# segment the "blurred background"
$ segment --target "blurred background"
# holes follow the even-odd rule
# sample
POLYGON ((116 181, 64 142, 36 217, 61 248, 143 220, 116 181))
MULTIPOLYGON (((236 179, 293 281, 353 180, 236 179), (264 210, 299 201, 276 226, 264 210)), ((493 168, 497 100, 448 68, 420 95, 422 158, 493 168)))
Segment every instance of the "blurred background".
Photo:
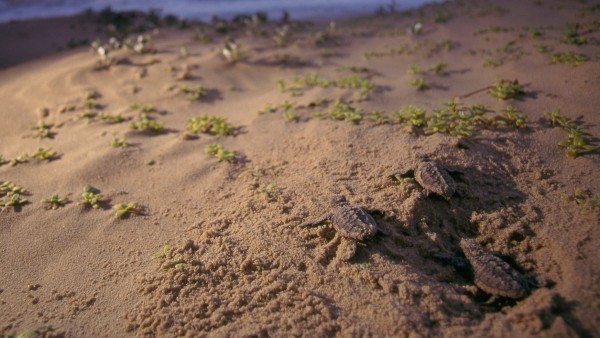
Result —
POLYGON ((318 18, 348 16, 362 14, 370 14, 382 10, 390 11, 391 6, 398 10, 414 7, 424 3, 439 2, 442 0, 315 0, 172 0, 0 0, 0 22, 32 18, 61 16, 77 14, 88 9, 99 10, 110 6, 114 10, 139 10, 143 11, 154 10, 160 15, 172 14, 184 19, 193 19, 208 20, 214 15, 228 19, 238 14, 251 13, 258 11, 266 12, 271 19, 280 18, 284 10, 288 11, 293 19, 318 18))

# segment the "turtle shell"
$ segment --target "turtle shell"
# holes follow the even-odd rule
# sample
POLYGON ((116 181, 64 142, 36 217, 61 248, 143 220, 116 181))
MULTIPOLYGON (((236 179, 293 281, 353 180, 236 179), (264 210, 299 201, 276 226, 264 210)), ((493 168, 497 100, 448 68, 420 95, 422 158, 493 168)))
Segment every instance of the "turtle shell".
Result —
POLYGON ((448 200, 453 196, 456 191, 456 185, 454 180, 443 166, 435 162, 427 161, 420 163, 416 169, 414 174, 415 176, 415 180, 427 191, 438 195, 448 200))
POLYGON ((460 245, 467 259, 472 266, 474 275, 474 283, 482 290, 492 295, 516 299, 522 298, 528 295, 530 291, 529 285, 525 277, 503 260, 487 251, 473 239, 462 239, 460 245))

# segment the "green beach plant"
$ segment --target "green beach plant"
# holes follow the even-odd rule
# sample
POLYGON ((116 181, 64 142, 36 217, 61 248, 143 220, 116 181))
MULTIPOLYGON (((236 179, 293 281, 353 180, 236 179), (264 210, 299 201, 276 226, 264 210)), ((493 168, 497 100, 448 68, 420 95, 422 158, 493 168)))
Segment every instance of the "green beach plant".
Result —
POLYGON ((590 134, 585 131, 587 127, 578 121, 566 118, 562 115, 559 109, 546 113, 550 121, 551 125, 561 128, 565 132, 567 133, 567 139, 559 143, 559 145, 567 150, 566 157, 575 158, 586 154, 599 151, 599 147, 593 144, 591 139, 589 138, 590 134))
MULTIPOLYGON (((515 108, 509 105, 506 108, 504 112, 500 113, 500 115, 504 120, 507 125, 512 126, 516 128, 524 128, 527 121, 528 121, 528 117, 515 108)), ((501 121, 497 121, 498 124, 501 121)))
POLYGON ((116 137, 111 140, 111 146, 115 148, 125 148, 129 146, 129 145, 127 142, 125 137, 117 138, 116 137))
POLYGON ((413 78, 411 81, 411 86, 415 87, 417 90, 422 91, 429 89, 429 86, 424 79, 425 78, 419 77, 417 78, 413 78))
POLYGON ((82 198, 82 200, 77 204, 82 205, 96 209, 100 208, 100 203, 102 199, 102 195, 101 195, 99 190, 95 188, 90 185, 86 185, 83 189, 82 198))
POLYGON ((549 64, 569 64, 574 66, 578 66, 583 64, 588 61, 589 61, 589 57, 585 55, 572 52, 557 52, 551 54, 549 64))
POLYGON ((204 151, 207 154, 212 155, 218 159, 219 161, 223 161, 225 160, 230 162, 234 160, 235 160, 235 152, 231 151, 225 149, 222 144, 216 143, 210 143, 205 146, 204 151))
POLYGON ((164 124, 156 121, 150 118, 147 113, 141 112, 138 117, 138 120, 130 122, 130 128, 136 130, 145 131, 149 131, 155 133, 162 133, 164 130, 164 124))
POLYGON ((40 160, 46 161, 50 161, 56 158, 57 153, 50 148, 45 148, 39 147, 36 151, 31 157, 36 158, 40 160))
POLYGON ((53 138, 54 134, 51 130, 52 125, 47 124, 44 120, 40 119, 35 127, 31 128, 37 132, 36 136, 42 139, 45 138, 53 138))
POLYGON ((199 117, 191 118, 186 121, 186 128, 191 134, 205 133, 213 135, 217 135, 226 136, 231 134, 233 129, 232 125, 228 123, 225 118, 204 114, 199 117))
POLYGON ((51 197, 44 199, 41 201, 45 208, 49 210, 55 210, 66 205, 69 201, 67 197, 61 197, 56 193, 51 196, 51 197))
POLYGON ((198 85, 191 86, 185 85, 181 85, 177 87, 179 92, 186 94, 186 98, 191 101, 195 101, 201 99, 207 95, 207 90, 200 84, 196 84, 198 85))
POLYGON ((126 118, 121 114, 112 115, 102 111, 100 112, 99 112, 97 116, 99 120, 105 121, 110 123, 113 124, 121 123, 127 120, 127 118, 126 118))
POLYGON ((137 202, 128 202, 127 204, 123 203, 120 203, 113 206, 113 209, 116 210, 115 217, 118 218, 126 218, 130 216, 132 214, 140 214, 141 212, 137 202))
POLYGON ((516 79, 512 81, 502 79, 490 87, 488 91, 488 94, 493 97, 501 100, 514 99, 518 99, 525 95, 524 88, 519 83, 516 79))
POLYGON ((568 24, 563 34, 563 37, 561 41, 568 44, 579 45, 583 45, 587 43, 587 39, 579 33, 579 24, 568 24))

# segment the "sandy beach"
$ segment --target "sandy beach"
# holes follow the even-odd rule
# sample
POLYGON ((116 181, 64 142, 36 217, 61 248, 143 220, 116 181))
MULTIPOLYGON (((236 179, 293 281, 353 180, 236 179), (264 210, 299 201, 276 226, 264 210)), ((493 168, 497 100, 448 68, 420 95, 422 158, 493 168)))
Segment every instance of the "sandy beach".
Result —
POLYGON ((600 113, 600 4, 596 1, 504 1, 472 0, 429 5, 417 9, 326 21, 263 21, 260 15, 204 24, 143 16, 83 14, 75 17, 31 20, 0 24, 0 147, 0 337, 365 337, 592 337, 600 335, 600 113), (471 258, 464 239, 474 239, 480 253, 471 258))

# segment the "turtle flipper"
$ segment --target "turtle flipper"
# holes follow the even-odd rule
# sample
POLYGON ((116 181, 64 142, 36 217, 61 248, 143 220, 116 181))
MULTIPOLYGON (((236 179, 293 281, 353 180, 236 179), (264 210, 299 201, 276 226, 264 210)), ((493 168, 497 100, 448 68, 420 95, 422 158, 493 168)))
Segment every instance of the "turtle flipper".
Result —
POLYGON ((330 219, 331 217, 331 213, 326 213, 318 218, 310 220, 307 221, 300 224, 299 227, 306 227, 315 226, 320 224, 330 219))

